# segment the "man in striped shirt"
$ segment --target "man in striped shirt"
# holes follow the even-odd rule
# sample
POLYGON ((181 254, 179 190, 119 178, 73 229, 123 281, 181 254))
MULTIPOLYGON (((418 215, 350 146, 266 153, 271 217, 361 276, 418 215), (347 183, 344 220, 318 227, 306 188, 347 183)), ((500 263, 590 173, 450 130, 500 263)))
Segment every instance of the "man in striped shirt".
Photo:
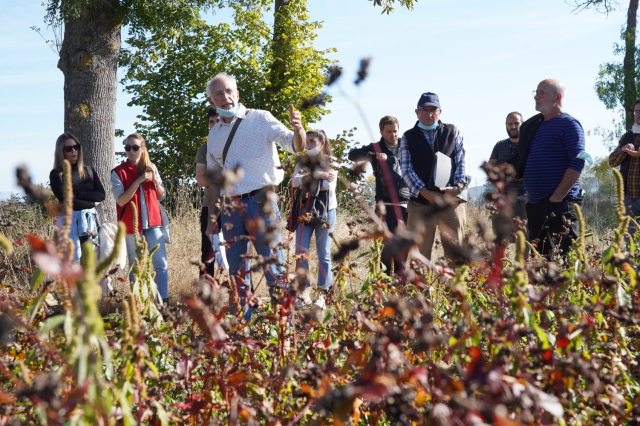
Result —
MULTIPOLYGON (((609 156, 609 163, 611 167, 616 167, 620 166, 620 172, 623 177, 626 214, 637 219, 640 214, 640 107, 640 98, 634 103, 634 118, 635 122, 630 130, 622 136, 617 147, 609 156)), ((636 233, 635 224, 630 224, 630 233, 636 233)))
MULTIPOLYGON (((457 127, 440 121, 441 108, 437 94, 429 92, 421 95, 415 110, 418 120, 413 128, 405 132, 400 142, 400 165, 403 178, 409 188, 411 198, 408 204, 408 228, 422 234, 423 239, 418 250, 430 260, 437 226, 442 238, 454 243, 462 242, 466 213, 464 203, 458 202, 457 208, 434 211, 433 205, 439 197, 447 194, 453 197, 458 197, 470 182, 465 159, 466 154, 463 138, 457 127), (442 188, 433 188, 433 175, 437 152, 444 154, 451 159, 451 175, 446 186, 442 188)), ((443 244, 447 259, 452 259, 449 245, 443 244)))
POLYGON ((555 253, 565 254, 570 248, 572 242, 577 236, 577 220, 573 205, 582 203, 579 180, 585 161, 579 158, 585 147, 584 131, 579 121, 562 110, 566 87, 560 81, 551 79, 541 81, 534 92, 535 108, 541 113, 522 123, 519 146, 521 165, 518 175, 522 174, 528 197, 526 209, 528 219, 529 237, 540 253, 552 260, 555 253))

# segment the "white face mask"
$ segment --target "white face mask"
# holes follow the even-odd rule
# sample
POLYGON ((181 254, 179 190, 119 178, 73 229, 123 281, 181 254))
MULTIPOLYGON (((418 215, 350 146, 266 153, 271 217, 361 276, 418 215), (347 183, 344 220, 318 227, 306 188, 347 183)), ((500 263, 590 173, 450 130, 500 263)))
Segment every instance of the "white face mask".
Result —
POLYGON ((309 150, 306 150, 307 155, 314 157, 318 155, 320 152, 320 147, 318 146, 315 147, 309 150))

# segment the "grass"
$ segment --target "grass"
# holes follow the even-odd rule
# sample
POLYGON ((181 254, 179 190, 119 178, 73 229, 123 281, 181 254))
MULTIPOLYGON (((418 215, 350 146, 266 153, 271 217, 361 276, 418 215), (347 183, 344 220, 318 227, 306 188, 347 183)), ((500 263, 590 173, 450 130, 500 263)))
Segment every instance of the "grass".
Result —
MULTIPOLYGON (((172 301, 179 301, 182 296, 195 294, 199 273, 197 264, 200 258, 200 203, 198 194, 174 188, 169 190, 168 196, 173 244, 167 246, 169 270, 169 296, 172 301)), ((23 294, 29 293, 29 280, 34 266, 30 257, 26 239, 30 232, 48 239, 54 238, 55 219, 48 217, 43 206, 14 199, 0 203, 0 228, 15 245, 16 249, 12 255, 0 253, 0 282, 23 294)), ((584 211, 593 236, 586 242, 598 251, 611 241, 613 233, 608 217, 604 217, 611 209, 612 201, 605 199, 585 201, 584 211)), ((365 212, 343 203, 338 208, 334 238, 340 242, 364 234, 368 225, 365 212)), ((477 232, 481 224, 491 236, 490 213, 485 204, 469 203, 467 209, 466 234, 477 232)), ((352 267, 358 277, 365 277, 367 273, 371 240, 361 240, 361 246, 350 255, 352 267)), ((289 242, 285 254, 290 265, 295 264, 293 257, 295 253, 295 234, 283 229, 282 239, 289 242)), ((310 271, 314 288, 318 271, 314 235, 310 248, 310 271)), ((444 254, 437 235, 432 259, 440 259, 444 254)), ((127 294, 129 284, 115 281, 115 288, 127 294)), ((258 288, 258 295, 268 297, 268 287, 263 283, 258 288)), ((281 205, 282 216, 286 217, 289 208, 284 196, 281 205)), ((263 278, 263 273, 253 273, 252 278, 255 287, 263 278)), ((508 257, 513 257, 513 246, 507 252, 508 257)), ((357 289, 362 283, 355 279, 354 285, 357 289)), ((337 251, 335 242, 332 246, 332 252, 337 251)), ((256 254, 252 248, 251 255, 256 254)))

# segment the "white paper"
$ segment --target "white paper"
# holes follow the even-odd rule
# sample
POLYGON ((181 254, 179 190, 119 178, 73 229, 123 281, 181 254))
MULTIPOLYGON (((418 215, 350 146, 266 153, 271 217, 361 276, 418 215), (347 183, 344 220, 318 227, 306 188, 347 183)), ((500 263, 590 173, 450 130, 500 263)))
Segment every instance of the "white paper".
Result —
POLYGON ((434 185, 439 189, 445 188, 450 180, 451 174, 451 158, 440 152, 436 152, 436 173, 434 181, 434 185))

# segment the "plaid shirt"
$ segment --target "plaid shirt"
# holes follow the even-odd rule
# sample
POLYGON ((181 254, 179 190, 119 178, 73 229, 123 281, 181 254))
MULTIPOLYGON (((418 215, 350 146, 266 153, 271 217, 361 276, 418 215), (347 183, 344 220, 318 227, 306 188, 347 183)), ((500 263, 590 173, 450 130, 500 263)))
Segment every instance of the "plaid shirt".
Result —
MULTIPOLYGON (((427 185, 417 176, 413 168, 411 157, 406 140, 403 136, 400 141, 399 160, 403 177, 410 191, 412 197, 417 197, 421 189, 427 185)), ((454 173, 453 185, 460 183, 467 187, 471 179, 470 175, 467 174, 466 153, 463 141, 463 137, 456 128, 454 155, 455 159, 456 169, 454 173)), ((426 140, 433 149, 435 131, 423 131, 426 140)))
MULTIPOLYGON (((625 196, 634 199, 640 198, 640 157, 634 157, 630 157, 629 168, 626 183, 627 183, 624 189, 625 196)), ((625 133, 620 140, 617 148, 609 155, 609 163, 611 167, 617 167, 621 165, 624 160, 628 157, 627 153, 622 151, 622 149, 625 145, 625 133)), ((634 147, 637 151, 640 146, 640 134, 634 134, 634 147)))

